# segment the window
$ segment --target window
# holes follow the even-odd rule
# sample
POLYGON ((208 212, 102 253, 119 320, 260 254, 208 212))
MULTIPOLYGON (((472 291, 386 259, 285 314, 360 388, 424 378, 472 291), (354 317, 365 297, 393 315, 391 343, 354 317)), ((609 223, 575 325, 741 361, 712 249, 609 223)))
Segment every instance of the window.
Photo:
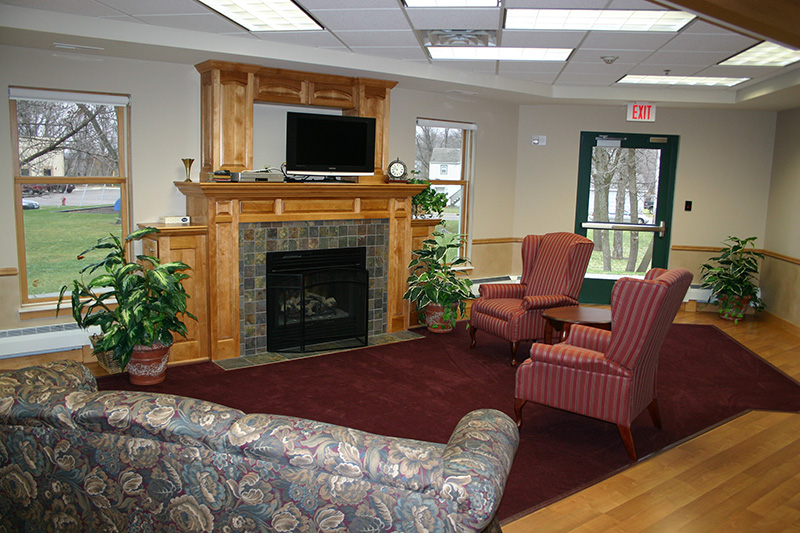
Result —
POLYGON ((128 226, 128 149, 129 97, 122 95, 57 91, 10 87, 9 92, 12 142, 15 188, 20 279, 23 304, 55 299, 61 287, 76 277, 83 266, 77 259, 77 254, 95 244, 98 239, 113 234, 123 238, 128 226))
POLYGON ((447 206, 444 211, 442 224, 447 232, 468 234, 469 179, 472 169, 472 159, 475 125, 468 123, 451 122, 427 119, 418 119, 416 129, 416 147, 415 170, 419 172, 418 177, 430 181, 436 191, 445 193, 448 198, 447 206))

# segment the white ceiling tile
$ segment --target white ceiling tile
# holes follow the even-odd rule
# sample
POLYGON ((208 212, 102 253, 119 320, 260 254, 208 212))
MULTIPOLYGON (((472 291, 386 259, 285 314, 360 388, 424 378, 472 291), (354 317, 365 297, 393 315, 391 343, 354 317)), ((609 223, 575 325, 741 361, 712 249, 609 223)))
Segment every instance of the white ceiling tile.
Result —
POLYGON ((658 49, 663 46, 676 36, 674 34, 662 33, 607 32, 601 31, 590 31, 581 46, 586 48, 612 50, 648 50, 653 51, 658 49))
POLYGON ((668 10, 668 8, 643 0, 612 0, 606 9, 625 10, 668 10))
POLYGON ((630 70, 629 74, 636 75, 665 75, 665 70, 669 69, 669 75, 680 76, 690 76, 697 75, 704 67, 692 66, 683 66, 671 65, 667 66, 655 65, 640 65, 630 70))
POLYGON ((444 29, 454 30, 459 29, 474 29, 497 30, 500 26, 501 9, 487 8, 475 8, 471 9, 463 8, 452 9, 448 8, 408 8, 406 12, 414 27, 421 30, 444 29))
POLYGON ((127 14, 125 11, 114 9, 94 0, 60 0, 56 1, 50 0, 5 0, 1 2, 7 5, 65 13, 88 16, 109 16, 127 14))
POLYGON ((634 67, 629 64, 619 64, 616 62, 610 65, 605 63, 599 57, 594 63, 575 63, 569 62, 562 71, 566 74, 578 74, 580 73, 592 75, 598 75, 615 76, 620 77, 628 73, 634 67))
POLYGON ((501 42, 502 46, 542 47, 565 48, 574 48, 581 44, 587 32, 581 31, 540 31, 518 30, 503 30, 501 34, 501 42))
POLYGON ((557 76, 557 73, 548 73, 526 72, 519 72, 512 71, 508 72, 504 72, 502 75, 509 78, 520 79, 533 82, 547 84, 552 84, 555 80, 557 76))
POLYGON ((562 9, 566 8, 573 9, 604 9, 608 3, 608 0, 571 0, 568 4, 563 0, 505 0, 503 4, 505 8, 554 9, 562 9))
POLYGON ((671 65, 682 66, 708 66, 719 62, 727 58, 729 54, 716 52, 693 52, 657 51, 641 64, 652 65, 663 65, 667 66, 671 65))
POLYGON ((352 47, 353 52, 376 56, 402 60, 418 60, 425 59, 426 53, 419 47, 374 47, 352 47))
POLYGON ((649 51, 633 51, 627 50, 619 51, 599 50, 582 48, 575 51, 571 56, 569 62, 576 63, 591 64, 601 60, 602 56, 615 56, 619 58, 613 64, 638 65, 653 53, 649 51))
POLYGON ((707 34, 726 35, 734 33, 718 25, 709 23, 699 19, 695 19, 683 29, 681 33, 686 34, 707 34))
POLYGON ((207 7, 193 0, 160 0, 156 1, 150 0, 97 0, 105 5, 130 15, 136 16, 141 15, 196 14, 213 13, 214 11, 207 7))
POLYGON ((559 62, 531 61, 530 62, 516 61, 501 61, 499 67, 500 74, 515 72, 542 73, 543 74, 556 74, 562 71, 566 64, 559 62))
POLYGON ((254 32, 253 35, 262 40, 314 47, 327 47, 329 46, 345 48, 337 38, 327 31, 303 31, 301 32, 254 32))
POLYGON ((413 32, 397 30, 367 30, 365 31, 337 31, 336 36, 349 46, 354 47, 377 46, 416 46, 419 48, 420 44, 413 32))
POLYGON ((246 30, 235 24, 222 16, 211 14, 194 14, 190 15, 153 15, 137 16, 138 19, 148 24, 191 30, 209 33, 236 33, 237 31, 246 32, 246 30))
POLYGON ((382 8, 389 8, 398 9, 398 4, 397 0, 293 0, 299 5, 309 11, 323 10, 332 8, 341 9, 359 9, 382 8))
POLYGON ((557 86, 598 86, 607 87, 613 85, 619 78, 619 76, 608 74, 607 75, 601 74, 573 73, 563 73, 557 77, 555 84, 557 86))
POLYGON ((462 61, 442 60, 437 61, 433 61, 433 65, 459 70, 463 70, 486 73, 492 73, 496 72, 497 66, 497 61, 474 61, 466 60, 462 61))
POLYGON ((663 46, 662 51, 692 51, 715 52, 725 52, 736 51, 733 53, 744 50, 758 43, 756 40, 735 34, 715 35, 682 34, 677 36, 669 42, 663 46))
POLYGON ((347 9, 325 10, 314 10, 312 15, 327 28, 333 31, 346 30, 411 30, 408 22, 400 9, 347 9))

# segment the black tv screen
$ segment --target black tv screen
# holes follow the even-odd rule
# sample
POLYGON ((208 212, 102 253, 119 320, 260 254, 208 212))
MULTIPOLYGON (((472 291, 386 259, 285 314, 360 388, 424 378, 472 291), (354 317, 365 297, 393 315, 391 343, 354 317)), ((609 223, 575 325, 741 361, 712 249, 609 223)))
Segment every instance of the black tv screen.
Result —
POLYGON ((288 174, 297 175, 350 176, 357 175, 374 175, 375 137, 376 122, 374 118, 287 112, 287 121, 286 170, 288 174))

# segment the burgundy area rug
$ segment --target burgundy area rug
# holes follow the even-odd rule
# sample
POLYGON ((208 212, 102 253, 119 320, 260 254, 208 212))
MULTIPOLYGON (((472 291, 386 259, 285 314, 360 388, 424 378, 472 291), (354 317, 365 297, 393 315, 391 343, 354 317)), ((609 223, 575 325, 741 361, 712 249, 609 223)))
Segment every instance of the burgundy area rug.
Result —
MULTIPOLYGON (((126 374, 99 378, 100 389, 150 390, 200 398, 246 411, 289 415, 328 422, 380 434, 445 443, 459 419, 471 409, 494 408, 513 416, 514 375, 507 342, 479 332, 477 348, 469 350, 469 335, 461 323, 454 334, 424 334, 426 338, 226 372, 210 362, 169 368, 164 383, 146 388, 129 385, 126 374)), ((660 355, 658 397, 664 430, 655 429, 646 410, 634 423, 632 430, 638 454, 641 458, 749 409, 800 411, 800 386, 713 326, 673 325, 660 355)), ((498 515, 501 520, 520 514, 599 480, 630 464, 615 425, 530 403, 523 410, 524 421, 519 446, 498 515)))

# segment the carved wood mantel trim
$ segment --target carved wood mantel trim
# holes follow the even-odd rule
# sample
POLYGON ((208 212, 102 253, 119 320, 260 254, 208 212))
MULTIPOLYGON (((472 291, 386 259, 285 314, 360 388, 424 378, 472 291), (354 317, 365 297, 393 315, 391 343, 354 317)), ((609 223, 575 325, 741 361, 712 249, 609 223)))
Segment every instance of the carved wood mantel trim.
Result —
POLYGON ((401 184, 371 185, 343 183, 215 183, 175 182, 175 186, 186 196, 187 213, 194 225, 206 225, 208 235, 206 252, 208 272, 207 288, 209 311, 208 325, 212 361, 239 356, 239 224, 256 222, 366 219, 389 219, 389 243, 386 332, 404 331, 409 327, 408 302, 402 299, 406 287, 407 267, 411 257, 412 234, 411 221, 411 198, 423 190, 425 185, 401 184))

